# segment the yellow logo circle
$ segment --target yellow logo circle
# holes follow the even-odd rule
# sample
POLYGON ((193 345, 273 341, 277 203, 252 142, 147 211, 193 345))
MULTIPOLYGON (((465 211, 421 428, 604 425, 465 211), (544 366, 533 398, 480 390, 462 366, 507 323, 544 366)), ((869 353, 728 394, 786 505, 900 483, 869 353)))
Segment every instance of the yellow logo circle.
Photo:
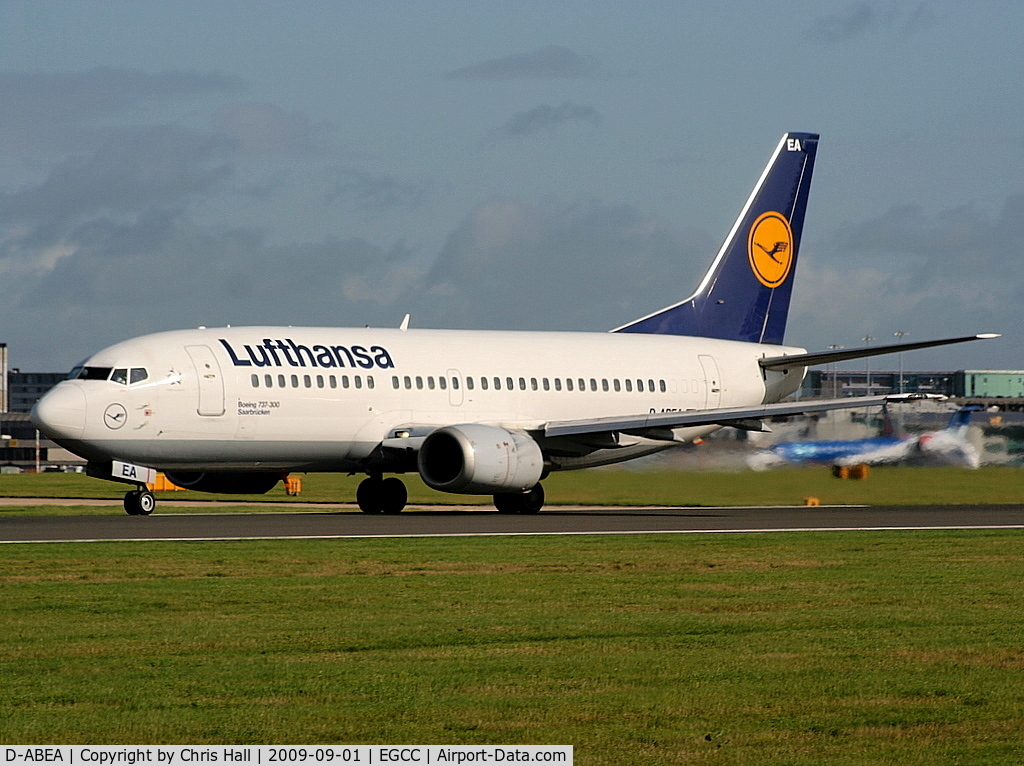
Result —
POLYGON ((785 281, 790 271, 793 260, 793 240, 791 228, 785 216, 778 212, 770 211, 759 216, 750 228, 748 239, 748 257, 751 268, 756 278, 765 286, 771 288, 777 287, 785 281))

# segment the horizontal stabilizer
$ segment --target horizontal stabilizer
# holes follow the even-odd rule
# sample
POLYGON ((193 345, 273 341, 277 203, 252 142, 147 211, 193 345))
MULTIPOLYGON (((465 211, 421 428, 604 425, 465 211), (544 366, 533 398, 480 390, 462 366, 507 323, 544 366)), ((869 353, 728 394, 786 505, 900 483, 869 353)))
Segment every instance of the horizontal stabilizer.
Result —
POLYGON ((998 333, 985 333, 968 336, 926 341, 850 349, 762 358, 759 362, 761 367, 768 370, 785 370, 839 362, 906 351, 985 339, 991 339, 1001 337, 998 333))

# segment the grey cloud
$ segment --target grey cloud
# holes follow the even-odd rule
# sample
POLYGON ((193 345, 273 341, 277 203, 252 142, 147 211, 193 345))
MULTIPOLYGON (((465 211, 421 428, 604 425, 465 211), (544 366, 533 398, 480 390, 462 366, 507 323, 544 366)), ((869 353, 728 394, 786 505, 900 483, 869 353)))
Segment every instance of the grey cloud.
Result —
POLYGON ((935 27, 938 22, 938 17, 933 9, 923 3, 912 11, 902 26, 902 30, 905 34, 910 35, 926 31, 935 27))
POLYGON ((210 190, 230 176, 234 170, 229 163, 221 162, 234 147, 234 143, 221 136, 198 132, 175 126, 150 126, 111 131, 105 143, 89 157, 72 156, 58 163, 42 183, 0 196, 0 221, 10 222, 69 218, 106 211, 139 211, 149 206, 177 203, 192 195, 210 190))
POLYGON ((445 76, 448 79, 472 79, 495 80, 553 78, 584 78, 598 76, 600 72, 600 66, 595 58, 578 54, 563 46, 552 45, 530 52, 510 55, 477 63, 448 72, 445 76))
POLYGON ((270 243, 263 233, 249 228, 220 232, 195 228, 182 213, 152 210, 127 223, 105 218, 91 220, 62 235, 61 241, 73 251, 44 273, 22 276, 6 284, 19 299, 0 305, 0 324, 29 346, 17 349, 20 363, 38 370, 60 365, 59 353, 66 367, 90 352, 128 336, 196 325, 255 324, 358 326, 365 324, 397 323, 390 302, 408 289, 417 272, 407 269, 410 253, 401 243, 388 249, 357 239, 279 245, 270 243))
POLYGON ((254 155, 274 155, 318 153, 323 151, 323 139, 331 128, 325 125, 314 125, 306 114, 299 112, 289 113, 274 105, 251 102, 241 102, 223 107, 216 112, 213 125, 217 131, 237 141, 241 150, 254 155))
MULTIPOLYGON (((1024 238, 1024 194, 1008 198, 997 215, 985 215, 969 205, 928 216, 919 206, 896 206, 873 218, 840 227, 825 240, 813 246, 815 253, 802 266, 795 292, 796 326, 805 326, 808 334, 799 339, 814 338, 816 348, 829 343, 848 343, 865 334, 886 337, 896 329, 909 331, 917 338, 986 331, 1016 333, 1018 348, 1021 341, 1019 328, 1005 326, 1006 307, 1024 304, 1024 277, 1017 266, 1019 244, 1024 238)), ((1007 340, 969 353, 991 355, 990 366, 1015 368, 1021 365, 1020 355, 1007 340), (1017 357, 1011 360, 998 357, 1008 353, 1017 357)), ((956 349, 942 354, 954 368, 965 352, 956 349)))
POLYGON ((810 41, 829 44, 844 42, 862 36, 876 27, 878 20, 876 14, 870 5, 866 3, 855 3, 847 7, 844 12, 822 16, 818 17, 806 34, 810 41))
POLYGON ((428 201, 433 187, 428 181, 419 183, 403 181, 391 176, 376 174, 353 168, 344 168, 336 171, 338 179, 332 186, 327 195, 327 201, 332 202, 340 200, 349 203, 357 211, 376 214, 396 210, 410 211, 421 207, 428 201))
POLYGON ((546 130, 551 130, 567 123, 578 122, 588 123, 594 126, 601 126, 602 116, 594 107, 563 102, 560 106, 540 105, 524 112, 517 113, 502 126, 500 134, 509 137, 520 137, 546 130))
POLYGON ((599 203, 526 205, 510 200, 495 199, 479 206, 451 233, 419 300, 417 323, 426 326, 452 326, 497 329, 551 329, 604 330, 686 297, 712 256, 714 243, 700 232, 681 235, 655 219, 645 217, 629 206, 599 203))
POLYGON ((811 26, 803 33, 806 40, 823 45, 843 43, 882 30, 894 30, 905 36, 909 36, 926 31, 937 25, 937 17, 933 9, 923 3, 908 11, 902 6, 893 6, 880 10, 874 4, 866 2, 851 3, 841 12, 817 17, 811 26))
POLYGON ((87 71, 44 73, 22 72, 0 72, 0 102, 5 106, 0 112, 0 147, 15 155, 33 151, 62 151, 69 148, 80 149, 82 141, 95 139, 90 123, 105 115, 120 112, 145 102, 156 102, 185 97, 238 92, 247 87, 241 79, 217 73, 171 72, 152 74, 130 69, 99 67, 87 71))

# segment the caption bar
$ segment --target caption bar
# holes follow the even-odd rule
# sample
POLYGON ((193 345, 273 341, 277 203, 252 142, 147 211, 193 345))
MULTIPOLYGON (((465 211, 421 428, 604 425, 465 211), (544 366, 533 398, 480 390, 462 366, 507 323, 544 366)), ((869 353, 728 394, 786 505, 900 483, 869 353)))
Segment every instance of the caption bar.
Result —
POLYGON ((441 745, 277 746, 185 745, 163 746, 76 746, 5 746, 1 751, 4 764, 15 766, 37 766, 41 764, 61 764, 65 766, 135 766, 139 764, 156 764, 166 766, 184 766, 194 764, 216 764, 220 766, 255 766, 309 764, 361 764, 365 766, 384 764, 439 764, 443 765, 523 763, 573 765, 573 746, 529 745, 502 746, 498 745, 441 745))

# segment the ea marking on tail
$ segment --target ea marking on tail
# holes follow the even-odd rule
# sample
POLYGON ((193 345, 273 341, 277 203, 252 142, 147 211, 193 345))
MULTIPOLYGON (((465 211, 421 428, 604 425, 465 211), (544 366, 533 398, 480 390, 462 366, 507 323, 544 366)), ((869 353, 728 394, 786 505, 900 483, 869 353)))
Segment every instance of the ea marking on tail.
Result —
POLYGON ((775 288, 782 284, 789 275, 792 264, 793 236, 788 220, 781 213, 770 211, 758 217, 751 227, 748 237, 748 256, 751 268, 756 278, 766 287, 775 288))

